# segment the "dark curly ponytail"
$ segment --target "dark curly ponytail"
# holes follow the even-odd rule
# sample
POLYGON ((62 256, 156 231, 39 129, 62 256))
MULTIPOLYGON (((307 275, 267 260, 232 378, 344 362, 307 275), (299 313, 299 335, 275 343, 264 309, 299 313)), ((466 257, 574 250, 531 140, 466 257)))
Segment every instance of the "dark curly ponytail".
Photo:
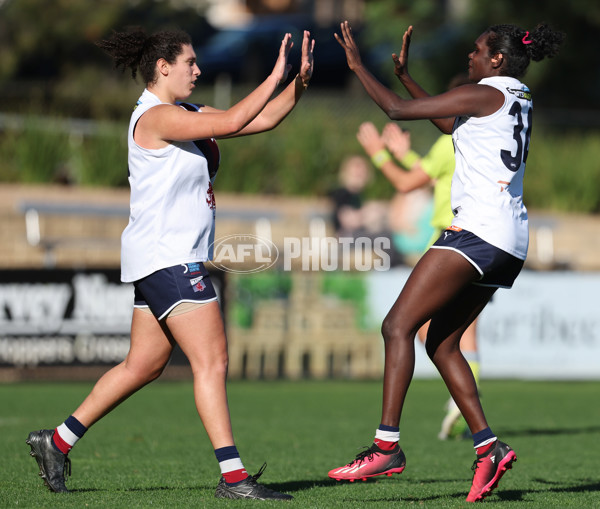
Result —
POLYGON ((178 55, 182 54, 182 46, 192 43, 189 35, 182 31, 163 31, 150 35, 140 28, 135 28, 124 32, 113 32, 109 38, 96 43, 98 47, 114 58, 116 68, 124 71, 130 68, 132 78, 136 78, 138 69, 146 85, 156 81, 156 63, 158 59, 163 58, 169 63, 174 63, 178 55))
POLYGON ((552 57, 556 55, 565 37, 564 33, 552 30, 548 25, 543 23, 536 26, 531 32, 512 25, 503 24, 490 26, 485 32, 489 33, 488 46, 490 56, 501 53, 505 59, 501 74, 519 78, 524 75, 531 60, 539 61, 546 57, 552 57))

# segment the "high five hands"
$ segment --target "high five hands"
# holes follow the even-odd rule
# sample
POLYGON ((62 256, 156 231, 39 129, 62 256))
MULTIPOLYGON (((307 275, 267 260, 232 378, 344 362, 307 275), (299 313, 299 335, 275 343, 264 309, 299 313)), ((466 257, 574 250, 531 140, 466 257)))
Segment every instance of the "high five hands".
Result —
POLYGON ((403 42, 401 50, 398 56, 395 52, 391 55, 395 65, 394 70, 395 75, 399 78, 404 75, 408 75, 408 54, 413 28, 411 24, 405 32, 403 36, 403 42))
MULTIPOLYGON (((315 43, 314 39, 310 39, 310 32, 305 29, 303 36, 299 76, 304 86, 307 87, 313 73, 314 61, 314 55, 313 55, 315 43)), ((292 65, 287 62, 290 52, 293 47, 292 35, 286 32, 280 46, 279 54, 272 73, 280 83, 286 80, 292 65)))
POLYGON ((353 36, 352 29, 348 21, 343 21, 340 26, 342 35, 340 37, 337 33, 333 33, 335 38, 345 51, 348 65, 351 70, 354 71, 362 66, 362 62, 359 51, 353 36))
POLYGON ((283 38, 280 47, 277 60, 273 69, 272 74, 277 80, 278 83, 284 82, 292 66, 287 61, 290 52, 293 45, 291 33, 286 33, 283 38))
POLYGON ((305 30, 303 35, 301 60, 299 75, 305 88, 307 87, 313 73, 314 61, 313 53, 315 44, 315 40, 310 38, 310 31, 305 30))
MULTIPOLYGON (((351 27, 348 21, 345 21, 340 24, 341 36, 334 32, 335 38, 345 51, 348 65, 351 70, 354 71, 362 66, 362 62, 357 44, 356 44, 351 27)), ((392 59, 394 63, 394 73, 399 77, 408 73, 408 54, 413 27, 409 26, 403 37, 403 42, 400 54, 392 53, 392 59)))

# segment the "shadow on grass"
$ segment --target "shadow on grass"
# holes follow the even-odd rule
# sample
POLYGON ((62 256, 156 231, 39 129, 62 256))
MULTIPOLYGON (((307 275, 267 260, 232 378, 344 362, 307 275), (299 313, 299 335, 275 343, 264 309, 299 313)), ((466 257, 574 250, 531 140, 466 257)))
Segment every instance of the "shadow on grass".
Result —
MULTIPOLYGON (((280 483, 264 483, 265 486, 274 490, 287 493, 298 492, 314 488, 331 488, 347 486, 359 486, 365 484, 377 484, 380 480, 370 479, 366 481, 357 481, 353 482, 345 481, 338 481, 330 479, 321 479, 317 480, 305 480, 280 483)), ((440 480, 428 479, 429 480, 403 481, 402 484, 398 484, 398 489, 402 490, 408 485, 414 482, 420 484, 432 484, 455 483, 463 480, 447 479, 440 480)), ((402 497, 402 500, 409 500, 406 498, 402 497)), ((368 499, 369 503, 374 500, 368 499)), ((433 498, 440 498, 442 497, 431 497, 433 498)), ((353 500, 349 498, 347 500, 353 500)))
MULTIPOLYGON (((464 499, 466 496, 466 492, 434 494, 424 497, 407 496, 406 492, 412 482, 398 484, 398 496, 390 496, 389 491, 385 497, 373 497, 372 491, 368 492, 371 496, 361 497, 359 487, 356 492, 345 491, 341 498, 346 502, 351 503, 362 504, 402 502, 420 503, 452 498, 464 499)), ((265 485, 278 491, 289 493, 296 492, 316 487, 351 486, 349 485, 359 486, 364 483, 362 481, 353 483, 330 480, 308 481, 295 481, 288 483, 280 483, 265 485)), ((458 480, 420 480, 415 482, 419 484, 432 483, 446 483, 450 482, 454 483, 458 480)), ((375 484, 378 481, 370 480, 365 483, 375 484)))
MULTIPOLYGON (((503 501, 523 501, 525 496, 529 494, 558 493, 569 493, 600 492, 600 481, 583 480, 578 484, 562 484, 558 482, 551 482, 540 479, 532 479, 538 483, 551 486, 543 487, 537 489, 507 490, 500 488, 493 491, 489 497, 496 497, 503 501)), ((465 499, 469 489, 454 493, 433 494, 425 497, 406 496, 401 493, 406 491, 407 483, 398 487, 399 492, 398 497, 367 498, 355 497, 344 496, 344 500, 357 503, 390 502, 398 501, 419 503, 447 499, 465 499)), ((317 487, 332 487, 340 484, 340 482, 331 480, 306 480, 281 483, 264 484, 269 488, 286 493, 297 492, 317 487)), ((458 480, 432 480, 419 480, 417 484, 429 484, 454 483, 458 480)), ((363 482, 346 483, 346 485, 359 485, 363 482)))
POLYGON ((589 426, 577 428, 573 427, 569 428, 561 428, 547 429, 539 428, 517 429, 498 429, 497 434, 503 437, 536 436, 576 435, 581 434, 596 433, 600 433, 600 426, 589 426))
POLYGON ((261 483, 265 486, 271 489, 282 492, 297 492, 319 487, 333 487, 339 482, 331 479, 319 479, 317 480, 303 480, 278 483, 261 483))
POLYGON ((542 479, 534 479, 535 482, 552 486, 545 490, 540 491, 561 492, 570 492, 574 493, 583 492, 600 492, 600 480, 594 481, 586 480, 589 482, 575 485, 568 487, 561 486, 559 482, 554 482, 542 479))
POLYGON ((561 483, 550 483, 547 481, 540 479, 533 479, 537 482, 544 484, 552 484, 552 487, 536 489, 518 490, 504 490, 494 491, 492 496, 495 495, 503 501, 519 501, 523 500, 523 495, 528 494, 559 493, 572 493, 570 494, 589 492, 600 492, 600 481, 582 482, 581 484, 559 485, 561 483))
MULTIPOLYGON (((538 488, 518 490, 513 489, 507 490, 500 488, 495 490, 485 499, 490 501, 519 502, 526 500, 528 496, 547 493, 566 494, 573 494, 591 492, 600 492, 600 481, 583 481, 578 484, 563 484, 536 478, 534 482, 544 485, 538 488)), ((388 491, 384 497, 373 497, 371 492, 366 497, 361 495, 360 488, 352 492, 345 491, 342 497, 346 503, 366 504, 401 502, 422 504, 422 503, 456 499, 457 500, 465 500, 469 488, 453 493, 436 493, 434 487, 430 496, 412 496, 407 494, 413 481, 398 486, 398 496, 390 496, 388 491)), ((292 494, 315 488, 331 488, 342 485, 340 482, 328 479, 321 479, 317 480, 303 480, 280 483, 263 483, 266 487, 285 493, 292 494)), ((135 487, 124 489, 123 492, 142 493, 146 492, 179 491, 194 492, 200 490, 214 490, 213 486, 150 486, 148 487, 135 487)), ((435 480, 431 479, 415 481, 419 484, 438 484, 458 481, 454 480, 435 480)), ((73 493, 98 493, 107 490, 90 488, 72 490, 73 493)), ((360 486, 363 482, 343 483, 347 486, 351 485, 360 486)))

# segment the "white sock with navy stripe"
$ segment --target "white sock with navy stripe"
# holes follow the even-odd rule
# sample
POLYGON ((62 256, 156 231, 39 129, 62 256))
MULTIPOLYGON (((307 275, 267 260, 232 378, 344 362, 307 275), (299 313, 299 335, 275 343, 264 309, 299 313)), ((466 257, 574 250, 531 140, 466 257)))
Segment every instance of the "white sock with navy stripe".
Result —
POLYGON ((489 427, 485 428, 485 429, 475 433, 472 435, 474 447, 479 455, 482 451, 480 449, 491 444, 497 440, 496 436, 489 427))
POLYGON ((60 425, 55 430, 53 437, 53 444, 55 448, 64 454, 68 454, 71 449, 84 434, 87 430, 87 428, 71 415, 60 425))
POLYGON ((395 427, 382 424, 381 423, 376 431, 375 438, 374 442, 380 449, 388 451, 394 449, 399 441, 400 436, 399 427, 395 427))
POLYGON ((235 445, 215 449, 215 454, 220 466, 222 476, 223 476, 228 484, 235 484, 242 481, 248 477, 247 471, 244 467, 239 454, 235 445))

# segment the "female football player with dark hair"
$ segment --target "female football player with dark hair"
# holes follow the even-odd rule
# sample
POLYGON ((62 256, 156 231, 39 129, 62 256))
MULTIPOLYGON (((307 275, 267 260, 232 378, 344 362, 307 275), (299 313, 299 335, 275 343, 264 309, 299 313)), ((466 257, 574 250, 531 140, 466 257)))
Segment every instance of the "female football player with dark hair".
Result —
POLYGON ((476 456, 472 486, 466 501, 477 501, 488 495, 516 459, 514 451, 493 434, 484 415, 473 375, 459 348, 461 336, 482 310, 499 287, 510 288, 523 266, 528 246, 528 217, 523 201, 523 179, 532 125, 531 91, 520 81, 531 60, 537 61, 556 54, 565 35, 542 24, 529 31, 510 25, 492 25, 476 39, 468 64, 470 83, 431 97, 413 80, 408 71, 408 55, 412 26, 405 32, 401 52, 393 55, 395 73, 413 99, 405 100, 376 80, 363 64, 349 24, 344 22, 336 38, 345 51, 348 64, 372 99, 393 120, 430 119, 443 133, 452 134, 456 161, 451 193, 454 220, 416 265, 382 325, 385 350, 382 417, 372 446, 347 465, 329 471, 330 478, 353 480, 384 474, 401 473, 405 467, 405 457, 399 445, 399 425, 405 397, 413 375, 415 356, 414 337, 421 326, 431 319, 426 341, 426 351, 439 371, 472 432, 476 456))
POLYGON ((273 71, 253 92, 226 111, 180 103, 190 96, 201 73, 189 35, 179 31, 165 31, 150 35, 137 29, 129 32, 117 32, 97 45, 114 58, 116 67, 131 70, 133 79, 140 71, 145 88, 132 114, 128 134, 128 162, 131 197, 129 222, 122 235, 121 280, 134 284, 135 292, 130 349, 124 361, 103 375, 79 407, 56 429, 31 432, 27 440, 40 468, 40 474, 51 491, 66 492, 64 470, 70 470, 69 451, 93 424, 142 387, 160 376, 170 358, 174 345, 178 344, 189 360, 193 374, 196 407, 214 449, 222 474, 215 496, 226 498, 287 499, 292 497, 269 489, 255 482, 261 472, 248 476, 234 442, 226 392, 228 356, 223 320, 215 291, 203 263, 211 259, 214 235, 215 203, 212 185, 220 159, 215 139, 241 136, 267 131, 277 126, 297 104, 312 77, 314 41, 306 30, 303 36, 300 72, 277 97, 272 97, 279 84, 285 81, 291 67, 287 61, 292 44, 290 33, 283 37, 273 71))

